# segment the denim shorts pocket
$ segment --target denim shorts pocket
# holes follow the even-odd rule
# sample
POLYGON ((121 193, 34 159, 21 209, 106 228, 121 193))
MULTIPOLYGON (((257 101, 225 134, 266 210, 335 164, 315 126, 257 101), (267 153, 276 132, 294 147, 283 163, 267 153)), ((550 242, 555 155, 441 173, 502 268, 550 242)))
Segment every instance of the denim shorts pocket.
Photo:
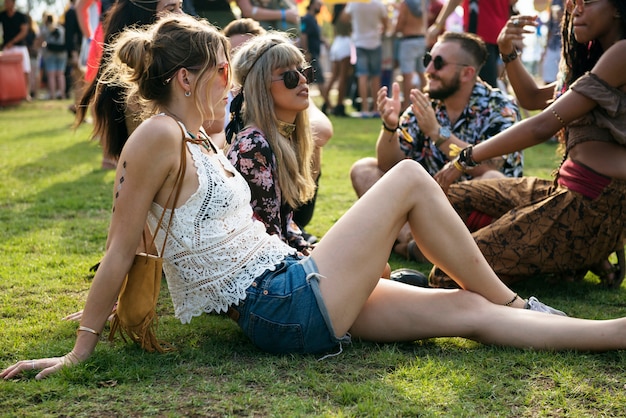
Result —
POLYGON ((251 312, 249 319, 248 328, 248 336, 256 346, 265 351, 272 353, 300 353, 304 352, 304 337, 302 328, 300 324, 287 324, 270 321, 251 312))

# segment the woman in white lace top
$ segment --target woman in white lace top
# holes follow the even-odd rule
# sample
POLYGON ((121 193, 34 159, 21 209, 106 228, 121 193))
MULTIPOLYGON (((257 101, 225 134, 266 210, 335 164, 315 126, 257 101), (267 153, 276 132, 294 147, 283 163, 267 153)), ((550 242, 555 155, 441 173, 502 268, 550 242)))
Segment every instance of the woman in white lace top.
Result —
MULTIPOLYGON (((521 309, 528 305, 498 280, 438 185, 418 164, 405 160, 392 169, 329 230, 309 258, 298 256, 291 247, 265 232, 264 224, 253 220, 249 190, 244 180, 201 132, 202 121, 222 117, 230 81, 227 41, 212 26, 185 16, 163 18, 151 28, 126 31, 115 44, 113 64, 116 78, 131 83, 133 97, 141 97, 153 113, 135 130, 124 147, 116 173, 114 202, 106 253, 92 283, 73 350, 64 356, 20 361, 0 372, 0 378, 9 379, 26 370, 39 369, 38 379, 86 359, 92 354, 133 258, 147 218, 153 226, 174 186, 180 162, 181 132, 198 140, 185 144, 187 163, 179 199, 163 255, 166 273, 177 316, 183 323, 204 312, 228 310, 251 340, 266 351, 327 353, 336 350, 352 336, 373 341, 403 341, 442 336, 459 336, 490 344, 539 349, 604 350, 626 348, 626 319, 591 321, 521 309), (441 266, 467 290, 423 289, 388 280, 378 280, 399 230, 408 220, 424 254, 441 266)), ((282 81, 273 83, 285 69, 275 69, 267 73, 266 86, 272 84, 285 99, 296 93, 282 81)), ((306 78, 300 74, 298 93, 306 97, 306 78)), ((550 310, 533 299, 529 306, 550 310)))

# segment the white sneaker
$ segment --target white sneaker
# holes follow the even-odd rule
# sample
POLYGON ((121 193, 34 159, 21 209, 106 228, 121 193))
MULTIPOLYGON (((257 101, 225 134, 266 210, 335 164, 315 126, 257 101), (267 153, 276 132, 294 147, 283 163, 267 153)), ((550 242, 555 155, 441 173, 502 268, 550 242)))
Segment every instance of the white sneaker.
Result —
POLYGON ((567 316, 567 314, 559 310, 553 308, 541 302, 535 297, 531 296, 526 303, 524 307, 525 309, 556 315, 567 316))

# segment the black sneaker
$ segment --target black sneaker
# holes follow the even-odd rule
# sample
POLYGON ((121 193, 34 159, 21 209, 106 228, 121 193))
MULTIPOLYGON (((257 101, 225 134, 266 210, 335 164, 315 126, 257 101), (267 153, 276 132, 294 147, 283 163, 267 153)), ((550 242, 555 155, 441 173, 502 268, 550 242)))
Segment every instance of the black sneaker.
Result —
POLYGON ((403 268, 392 271, 390 278, 391 280, 411 285, 425 288, 429 287, 428 279, 426 275, 420 271, 406 268, 403 268))
POLYGON ((348 117, 348 116, 345 111, 345 106, 342 104, 338 104, 338 105, 334 107, 331 113, 333 115, 339 117, 348 117))

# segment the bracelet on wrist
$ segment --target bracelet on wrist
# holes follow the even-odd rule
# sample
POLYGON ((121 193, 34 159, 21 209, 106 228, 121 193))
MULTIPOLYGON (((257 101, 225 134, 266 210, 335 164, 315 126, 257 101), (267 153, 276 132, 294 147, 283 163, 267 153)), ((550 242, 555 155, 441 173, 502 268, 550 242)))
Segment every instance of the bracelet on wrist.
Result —
POLYGON ((517 59, 520 55, 519 51, 516 49, 514 49, 513 52, 512 52, 508 54, 500 54, 501 56, 502 61, 506 64, 511 62, 517 59))
POLYGON ((465 173, 466 171, 464 167, 459 163, 458 158, 455 158, 452 162, 453 166, 459 171, 462 173, 465 173))
POLYGON ((391 128, 386 125, 384 121, 382 121, 382 128, 386 131, 392 133, 396 133, 397 129, 398 129, 399 125, 394 128, 391 128))
POLYGON ((100 336, 100 332, 98 332, 91 328, 84 326, 79 326, 76 332, 77 332, 77 335, 80 332, 88 332, 95 335, 99 337, 100 336))
POLYGON ((479 164, 478 162, 474 161, 472 156, 473 146, 469 144, 469 146, 461 150, 457 157, 453 162, 454 166, 462 172, 466 173, 468 169, 478 166, 479 164))
POLYGON ((286 11, 285 9, 281 9, 281 19, 283 23, 286 22, 286 11))

